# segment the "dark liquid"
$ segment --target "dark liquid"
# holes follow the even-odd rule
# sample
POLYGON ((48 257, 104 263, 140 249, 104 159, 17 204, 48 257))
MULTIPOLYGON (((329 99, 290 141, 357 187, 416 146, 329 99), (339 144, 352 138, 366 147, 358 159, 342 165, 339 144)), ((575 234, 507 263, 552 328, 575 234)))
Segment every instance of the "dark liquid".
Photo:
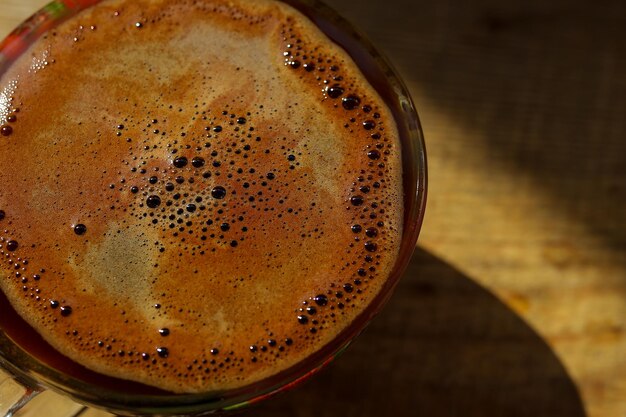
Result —
MULTIPOLYGON (((164 394, 167 392, 141 384, 110 377, 91 371, 71 360, 59 353, 41 338, 11 307, 4 295, 0 293, 0 326, 11 339, 26 351, 51 367, 82 381, 116 391, 141 394, 164 394)), ((387 75, 381 72, 376 63, 358 41, 347 35, 335 26, 335 22, 305 6, 286 1, 309 17, 335 42, 346 49, 374 87, 389 106, 397 120, 403 120, 402 111, 395 102, 396 98, 395 94, 388 82, 387 75)), ((411 186, 415 181, 416 172, 406 169, 413 166, 412 162, 405 166, 404 176, 406 207, 412 207, 415 198, 414 191, 411 186)), ((398 126, 402 140, 408 142, 408 133, 401 122, 398 126)), ((405 212, 405 222, 409 220, 410 213, 405 212)), ((358 105, 347 101, 344 106, 358 105)), ((156 201, 148 202, 148 206, 155 203, 158 207, 156 201)))

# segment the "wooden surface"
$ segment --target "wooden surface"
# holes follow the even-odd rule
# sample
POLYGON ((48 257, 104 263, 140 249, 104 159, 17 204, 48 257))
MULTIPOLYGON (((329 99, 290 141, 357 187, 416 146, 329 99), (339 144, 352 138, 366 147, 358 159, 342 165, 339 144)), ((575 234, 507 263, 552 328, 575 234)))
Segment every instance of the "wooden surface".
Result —
MULTIPOLYGON (((417 251, 405 276, 390 304, 340 360, 312 381, 243 415, 248 416, 421 416, 436 417, 469 416, 626 417, 626 3, 620 0, 599 2, 526 0, 512 1, 389 0, 385 1, 328 0, 385 51, 407 82, 420 113, 427 140, 430 188, 427 214, 417 251)), ((0 0, 0 30, 3 34, 46 1, 39 0, 0 0)), ((27 410, 21 417, 45 414, 27 410)), ((89 411, 90 416, 103 416, 101 412, 89 411)), ((53 400, 39 401, 50 408, 53 400)))

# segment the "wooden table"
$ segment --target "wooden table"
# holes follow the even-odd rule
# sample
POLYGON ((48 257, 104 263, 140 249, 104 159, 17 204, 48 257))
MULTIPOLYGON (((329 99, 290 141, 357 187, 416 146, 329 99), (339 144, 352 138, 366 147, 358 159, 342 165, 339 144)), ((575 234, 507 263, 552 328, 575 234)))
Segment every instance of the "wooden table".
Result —
MULTIPOLYGON (((315 379, 245 415, 256 416, 421 416, 436 417, 469 416, 626 417, 626 3, 620 0, 591 3, 567 0, 471 1, 389 0, 385 1, 331 0, 327 1, 365 31, 392 60, 408 84, 421 115, 429 153, 430 192, 427 215, 418 247, 407 273, 390 304, 341 359, 315 379)), ((47 0, 0 0, 0 32, 4 34, 47 0)), ((32 406, 51 411, 55 400, 51 394, 32 406)), ((19 416, 49 415, 31 408, 19 416)), ((103 416, 101 412, 90 410, 85 416, 103 416)))

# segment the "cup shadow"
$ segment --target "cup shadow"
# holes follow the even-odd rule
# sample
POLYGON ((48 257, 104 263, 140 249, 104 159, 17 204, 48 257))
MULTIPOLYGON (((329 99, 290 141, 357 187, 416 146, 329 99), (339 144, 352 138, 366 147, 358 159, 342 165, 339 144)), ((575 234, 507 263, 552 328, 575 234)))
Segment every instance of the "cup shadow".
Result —
POLYGON ((246 411, 240 415, 260 417, 283 415, 304 417, 344 416, 427 416, 432 417, 473 416, 586 417, 583 405, 575 384, 553 351, 533 329, 497 298, 462 273, 426 251, 418 247, 406 272, 388 305, 344 354, 318 375, 297 388, 246 411))
MULTIPOLYGON (((612 252, 617 263, 625 265, 623 253, 626 242, 626 212, 623 208, 626 201, 626 153, 624 149, 626 86, 623 75, 626 70, 626 3, 620 0, 609 0, 602 3, 602 7, 589 7, 589 2, 565 0, 490 1, 478 0, 470 2, 411 0, 393 0, 385 2, 369 2, 362 8, 356 0, 326 0, 369 34, 380 49, 386 52, 410 86, 418 108, 444 114, 465 132, 474 132, 472 146, 466 145, 463 150, 478 148, 508 173, 533 181, 532 191, 546 195, 559 212, 586 228, 612 252)), ((456 149, 469 140, 466 136, 451 137, 442 125, 429 124, 428 113, 422 113, 427 139, 441 138, 454 144, 456 149)), ((441 153, 443 149, 443 141, 434 146, 441 153)))

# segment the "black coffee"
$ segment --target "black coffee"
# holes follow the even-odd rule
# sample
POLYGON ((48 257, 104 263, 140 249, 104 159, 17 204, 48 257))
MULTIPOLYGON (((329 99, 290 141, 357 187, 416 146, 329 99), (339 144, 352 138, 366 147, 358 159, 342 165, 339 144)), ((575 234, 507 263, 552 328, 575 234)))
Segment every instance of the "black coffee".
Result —
POLYGON ((6 95, 0 161, 0 253, 2 257, 0 287, 15 310, 56 350, 89 370, 175 392, 197 392, 236 388, 267 378, 309 357, 347 327, 373 300, 388 277, 400 250, 403 209, 401 158, 398 131, 390 111, 347 54, 302 15, 283 3, 266 0, 141 1, 103 1, 52 30, 9 68, 0 81, 6 95))

